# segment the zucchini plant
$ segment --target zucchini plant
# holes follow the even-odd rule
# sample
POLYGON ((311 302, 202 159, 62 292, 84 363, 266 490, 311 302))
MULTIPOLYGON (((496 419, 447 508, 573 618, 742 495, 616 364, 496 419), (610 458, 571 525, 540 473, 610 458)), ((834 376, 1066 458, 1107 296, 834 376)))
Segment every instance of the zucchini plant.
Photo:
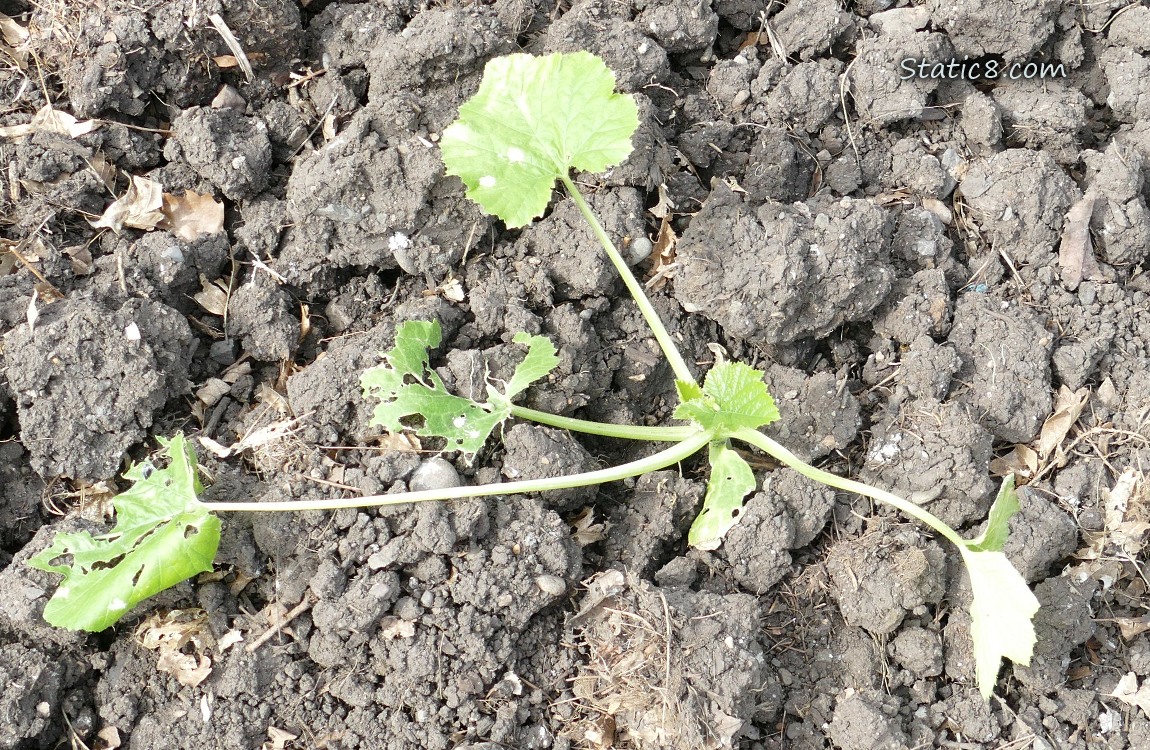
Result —
POLYGON ((571 177, 571 169, 597 173, 627 158, 639 117, 633 98, 615 92, 615 77, 602 61, 587 52, 536 57, 518 53, 489 61, 477 94, 460 108, 459 119, 443 132, 440 144, 448 173, 462 178, 468 197, 515 229, 544 213, 557 180, 582 213, 637 304, 673 370, 680 402, 672 415, 684 424, 673 426, 637 426, 599 423, 537 411, 513 403, 515 397, 558 365, 555 347, 544 337, 517 333, 513 340, 526 350, 508 382, 488 382, 485 402, 452 395, 430 364, 430 352, 441 344, 441 330, 436 322, 410 321, 398 327, 393 348, 361 377, 365 397, 377 401, 371 423, 393 432, 408 430, 443 440, 443 449, 474 456, 495 429, 511 417, 606 437, 666 442, 670 446, 638 461, 565 477, 322 501, 201 503, 194 454, 182 435, 163 442, 170 461, 164 470, 142 463, 126 474, 137 484, 114 500, 118 523, 109 533, 94 537, 87 532, 57 535, 51 546, 28 561, 30 565, 65 576, 43 614, 54 625, 95 631, 107 628, 141 600, 211 567, 220 538, 219 512, 324 510, 546 491, 617 481, 673 465, 706 448, 710 471, 703 504, 688 533, 689 545, 714 550, 739 519, 744 501, 757 484, 750 466, 731 445, 733 441, 757 448, 810 479, 885 503, 932 528, 958 548, 972 585, 971 624, 978 687, 989 698, 1003 657, 1028 664, 1036 641, 1032 621, 1039 602, 1003 552, 1010 518, 1019 507, 1011 476, 1002 483, 981 536, 968 540, 920 506, 890 492, 810 466, 760 430, 780 416, 760 371, 741 362, 716 363, 699 384, 644 292, 571 177))

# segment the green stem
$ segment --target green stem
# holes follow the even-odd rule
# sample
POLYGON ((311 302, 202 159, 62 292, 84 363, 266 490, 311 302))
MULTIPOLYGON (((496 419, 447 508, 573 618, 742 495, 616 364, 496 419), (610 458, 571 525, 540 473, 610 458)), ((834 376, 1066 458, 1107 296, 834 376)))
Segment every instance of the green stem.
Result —
POLYGON ((435 500, 449 500, 573 488, 621 480, 665 468, 689 457, 709 442, 710 436, 705 432, 699 432, 673 446, 646 458, 615 467, 551 479, 529 480, 361 497, 312 501, 299 500, 271 502, 228 502, 202 503, 203 507, 213 512, 244 511, 250 512, 267 511, 287 511, 330 510, 402 504, 435 500))
POLYGON ((573 182, 567 174, 559 176, 568 192, 591 227, 625 284, 644 317, 672 368, 677 379, 690 383, 696 382, 670 335, 632 272, 573 182))
POLYGON ((609 424, 561 416, 520 406, 512 405, 511 414, 519 418, 533 421, 540 424, 576 432, 614 438, 654 441, 680 442, 700 432, 700 428, 693 426, 644 426, 609 424))
POLYGON ((732 434, 733 438, 749 443, 759 448, 785 465, 813 480, 841 490, 869 497, 892 506, 929 526, 965 551, 967 541, 940 519, 921 507, 897 495, 854 480, 847 479, 814 467, 804 462, 780 444, 758 431, 750 429, 742 429, 732 434))

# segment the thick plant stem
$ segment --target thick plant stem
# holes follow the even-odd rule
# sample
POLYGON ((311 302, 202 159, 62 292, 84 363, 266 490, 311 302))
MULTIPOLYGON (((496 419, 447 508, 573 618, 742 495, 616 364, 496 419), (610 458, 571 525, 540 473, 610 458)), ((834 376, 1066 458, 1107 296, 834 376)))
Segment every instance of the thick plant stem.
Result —
POLYGON ((560 179, 582 214, 588 222, 630 292, 673 370, 677 379, 691 383, 696 382, 669 333, 637 280, 596 217, 587 204, 581 193, 568 175, 561 175, 560 179))
POLYGON ((557 415, 520 406, 512 405, 511 415, 545 425, 570 431, 615 438, 651 441, 680 442, 700 432, 700 428, 693 426, 639 426, 602 423, 557 415))
POLYGON ((551 479, 518 481, 412 492, 328 500, 310 501, 299 500, 274 502, 226 502, 202 503, 203 507, 214 512, 243 511, 249 512, 327 510, 403 504, 434 500, 451 500, 478 497, 536 492, 585 486, 620 480, 665 468, 689 457, 707 444, 710 438, 706 432, 699 432, 673 446, 645 458, 615 467, 551 479))
POLYGON ((897 495, 854 480, 847 479, 814 467, 804 462, 783 446, 757 430, 741 429, 730 436, 759 448, 785 465, 813 480, 844 491, 862 495, 892 506, 927 525, 952 542, 965 552, 967 547, 967 541, 940 519, 921 507, 897 495))

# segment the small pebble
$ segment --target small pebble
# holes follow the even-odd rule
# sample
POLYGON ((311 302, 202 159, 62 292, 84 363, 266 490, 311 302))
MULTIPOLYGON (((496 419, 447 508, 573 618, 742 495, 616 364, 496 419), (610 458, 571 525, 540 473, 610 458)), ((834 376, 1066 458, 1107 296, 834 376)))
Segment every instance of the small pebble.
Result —
POLYGON ((436 490, 457 487, 461 485, 461 479, 456 469, 451 463, 440 457, 435 457, 426 460, 416 469, 411 478, 409 485, 411 491, 436 490))
POLYGON ((647 237, 640 237, 633 240, 628 247, 626 251, 626 259, 629 265, 634 265, 648 258, 652 252, 653 244, 647 237))
POLYGON ((562 578, 552 575, 540 575, 535 580, 537 586, 544 592, 553 596, 560 596, 566 591, 566 583, 562 578))

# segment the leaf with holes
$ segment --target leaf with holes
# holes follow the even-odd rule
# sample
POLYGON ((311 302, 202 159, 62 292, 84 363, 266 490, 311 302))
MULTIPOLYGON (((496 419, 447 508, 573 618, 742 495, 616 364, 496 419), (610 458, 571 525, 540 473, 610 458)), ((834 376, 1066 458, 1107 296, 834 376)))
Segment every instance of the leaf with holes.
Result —
POLYGON ((624 160, 632 150, 631 137, 638 125, 638 110, 632 96, 615 93, 615 77, 602 60, 586 52, 537 56, 514 54, 489 60, 476 96, 460 107, 458 120, 443 131, 440 144, 448 174, 459 176, 467 187, 467 196, 513 228, 525 225, 545 211, 555 182, 573 168, 595 173, 624 160))
POLYGON ((47 622, 60 627, 98 632, 113 624, 138 603, 197 574, 210 570, 220 541, 220 521, 198 502, 197 495, 201 490, 195 454, 182 434, 168 440, 160 439, 169 460, 167 468, 156 469, 151 462, 136 463, 124 476, 135 484, 112 500, 116 513, 116 525, 109 533, 95 536, 87 532, 57 534, 51 546, 29 559, 27 565, 65 576, 43 612, 47 622), (56 561, 70 556, 70 563, 56 561))
POLYGON ((527 354, 503 389, 488 384, 488 403, 482 403, 451 394, 438 374, 430 367, 429 350, 439 345, 442 336, 438 322, 407 321, 397 330, 395 347, 384 355, 385 364, 365 371, 360 378, 365 397, 379 399, 370 424, 383 427, 393 434, 412 429, 419 436, 444 438, 444 450, 459 450, 471 456, 480 449, 492 431, 511 415, 511 398, 552 370, 559 363, 554 345, 544 337, 518 333, 513 340, 528 347, 527 354))
POLYGON ((736 452, 731 449, 728 440, 710 442, 709 453, 710 473, 702 509, 691 526, 688 539, 690 545, 703 550, 716 549, 727 532, 738 523, 745 497, 755 489, 756 481, 753 473, 746 461, 736 452))

